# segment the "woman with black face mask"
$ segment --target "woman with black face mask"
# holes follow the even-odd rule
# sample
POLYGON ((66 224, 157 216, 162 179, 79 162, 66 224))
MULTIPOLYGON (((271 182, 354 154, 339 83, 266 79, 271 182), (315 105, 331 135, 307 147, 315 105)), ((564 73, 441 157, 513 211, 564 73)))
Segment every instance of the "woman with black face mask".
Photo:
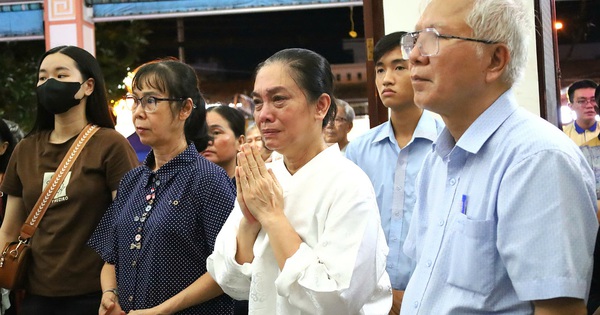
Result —
POLYGON ((0 245, 17 240, 23 223, 31 211, 47 183, 82 130, 90 123, 101 127, 84 147, 50 204, 30 242, 32 251, 32 259, 27 271, 26 296, 21 306, 21 314, 97 314, 102 293, 99 277, 103 262, 97 254, 85 244, 116 194, 116 190, 123 175, 138 164, 136 154, 125 138, 114 130, 114 123, 110 115, 105 90, 104 80, 97 60, 85 50, 72 46, 60 46, 47 51, 41 58, 38 68, 37 98, 37 117, 33 129, 16 147, 11 158, 0 190, 8 196, 5 219, 0 229, 0 245))

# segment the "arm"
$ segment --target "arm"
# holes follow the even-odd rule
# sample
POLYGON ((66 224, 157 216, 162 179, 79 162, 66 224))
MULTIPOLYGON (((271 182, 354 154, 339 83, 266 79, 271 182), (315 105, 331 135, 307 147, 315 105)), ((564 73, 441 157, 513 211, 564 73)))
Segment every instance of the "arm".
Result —
POLYGON ((101 302, 98 313, 100 315, 125 315, 120 306, 118 301, 118 297, 114 291, 106 291, 118 288, 117 287, 117 282, 116 278, 115 265, 105 263, 101 271, 100 278, 102 291, 103 291, 101 302))
POLYGON ((25 205, 24 204, 22 198, 10 195, 8 195, 7 203, 5 212, 5 216, 4 220, 0 229, 0 245, 4 249, 4 245, 8 242, 16 241, 19 235, 22 226, 26 219, 25 205))
POLYGON ((542 300, 538 300, 533 302, 534 306, 534 315, 576 315, 578 314, 583 315, 587 314, 587 309, 585 304, 583 300, 579 299, 571 298, 556 298, 554 299, 542 300))
POLYGON ((223 290, 219 286, 208 273, 205 273, 188 287, 174 296, 157 306, 150 309, 131 311, 128 315, 155 315, 172 314, 193 306, 207 301, 223 294, 223 290))
POLYGON ((250 263, 254 260, 253 248, 257 235, 260 230, 261 226, 258 222, 251 222, 245 217, 243 217, 240 222, 237 237, 236 236, 237 249, 235 257, 236 262, 241 265, 245 263, 250 263))

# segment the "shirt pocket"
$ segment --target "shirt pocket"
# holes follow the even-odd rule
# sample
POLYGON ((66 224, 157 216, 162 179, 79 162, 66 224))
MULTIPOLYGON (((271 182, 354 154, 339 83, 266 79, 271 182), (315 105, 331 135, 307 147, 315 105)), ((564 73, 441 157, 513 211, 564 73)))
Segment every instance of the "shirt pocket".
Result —
POLYGON ((470 291, 483 294, 484 295, 489 294, 495 285, 495 273, 497 261, 496 257, 495 236, 495 221, 491 220, 470 220, 463 214, 459 214, 453 225, 453 231, 450 245, 448 283, 454 286, 470 291))

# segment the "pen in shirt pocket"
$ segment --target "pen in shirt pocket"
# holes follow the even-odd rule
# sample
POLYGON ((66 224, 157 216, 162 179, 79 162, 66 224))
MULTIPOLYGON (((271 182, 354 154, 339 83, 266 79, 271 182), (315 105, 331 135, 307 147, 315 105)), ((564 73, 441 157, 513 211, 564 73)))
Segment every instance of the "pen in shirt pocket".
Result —
POLYGON ((467 214, 467 208, 468 196, 465 194, 463 194, 462 197, 462 202, 461 213, 465 215, 467 214))

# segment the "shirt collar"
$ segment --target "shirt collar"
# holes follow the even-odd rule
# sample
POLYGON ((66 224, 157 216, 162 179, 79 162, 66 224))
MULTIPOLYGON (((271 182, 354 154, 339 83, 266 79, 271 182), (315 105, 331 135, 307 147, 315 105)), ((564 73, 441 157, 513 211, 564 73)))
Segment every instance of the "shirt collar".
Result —
MULTIPOLYGON (((426 110, 424 110, 421 116, 413 133, 413 137, 410 142, 417 138, 421 138, 429 140, 432 142, 437 138, 438 132, 436 121, 434 117, 431 113, 426 110)), ((373 143, 383 141, 381 140, 389 139, 392 143, 397 144, 394 132, 392 127, 391 120, 388 120, 383 127, 379 129, 377 133, 373 139, 373 143)))
MULTIPOLYGON (((583 128, 579 126, 576 122, 575 120, 574 123, 574 127, 577 133, 579 134, 583 134, 586 130, 586 129, 583 128)), ((593 122, 595 123, 589 128, 587 130, 592 131, 590 132, 595 132, 597 127, 597 122, 593 122)))
POLYGON ((461 137, 456 143, 446 126, 434 144, 433 149, 442 157, 446 156, 455 146, 473 154, 477 153, 489 138, 502 124, 507 118, 519 108, 512 89, 510 89, 505 92, 487 109, 472 123, 461 137))
POLYGON ((142 164, 144 173, 143 178, 145 181, 148 186, 153 175, 157 176, 163 184, 167 182, 181 171, 185 169, 188 164, 198 159, 199 155, 193 143, 190 143, 186 149, 162 166, 155 172, 149 167, 149 163, 154 161, 155 158, 153 150, 151 150, 142 164))

